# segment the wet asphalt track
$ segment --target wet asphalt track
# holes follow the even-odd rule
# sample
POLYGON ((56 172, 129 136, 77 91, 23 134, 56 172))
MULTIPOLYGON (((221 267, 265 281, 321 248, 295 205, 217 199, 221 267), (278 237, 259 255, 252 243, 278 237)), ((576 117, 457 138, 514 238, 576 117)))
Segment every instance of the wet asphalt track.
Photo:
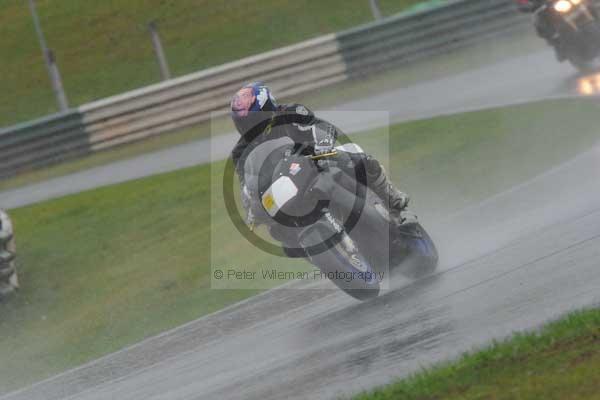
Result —
MULTIPOLYGON (((512 189, 439 221, 424 221, 441 249, 442 261, 437 275, 415 282, 399 282, 396 288, 369 302, 357 302, 323 282, 312 285, 313 290, 276 289, 269 292, 19 392, 1 399, 136 399, 282 399, 329 398, 366 389, 411 372, 517 330, 532 328, 571 309, 600 303, 600 146, 512 189)), ((392 118, 398 120, 450 112, 459 108, 479 107, 518 100, 564 94, 573 71, 552 62, 550 53, 545 52, 370 99, 368 103, 346 104, 344 109, 386 109, 393 105, 392 118), (534 67, 538 61, 544 68, 534 67), (414 101, 416 106, 406 109, 414 101)), ((177 152, 180 161, 162 164, 172 166, 201 157, 202 147, 159 152, 164 159, 177 152)), ((74 180, 84 182, 104 175, 87 171, 74 180)), ((36 198, 23 193, 8 198, 15 204, 36 198)), ((132 166, 126 162, 95 170, 108 175, 111 168, 132 166)), ((143 168, 136 164, 138 174, 144 174, 143 168)), ((152 155, 141 158, 151 164, 152 155)))
MULTIPOLYGON (((415 282, 399 282, 398 287, 369 302, 361 303, 336 290, 274 290, 90 364, 3 399, 78 399, 87 400, 124 399, 281 399, 330 398, 387 382, 394 377, 404 375, 516 330, 532 328, 569 310, 600 303, 600 187, 597 183, 600 170, 600 151, 598 147, 523 184, 437 222, 426 221, 440 247, 443 258, 438 274, 415 282)), ((314 284, 313 288, 333 287, 328 282, 314 284)))

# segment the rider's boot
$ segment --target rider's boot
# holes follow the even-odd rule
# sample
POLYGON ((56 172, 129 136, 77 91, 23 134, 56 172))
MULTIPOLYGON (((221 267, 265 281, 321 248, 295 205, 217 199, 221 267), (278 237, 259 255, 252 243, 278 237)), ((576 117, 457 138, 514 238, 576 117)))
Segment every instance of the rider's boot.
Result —
POLYGON ((408 195, 395 188, 389 180, 383 167, 375 160, 371 158, 368 163, 369 167, 368 176, 369 174, 368 185, 375 194, 381 199, 388 210, 393 216, 400 216, 400 213, 406 209, 410 199, 408 195))

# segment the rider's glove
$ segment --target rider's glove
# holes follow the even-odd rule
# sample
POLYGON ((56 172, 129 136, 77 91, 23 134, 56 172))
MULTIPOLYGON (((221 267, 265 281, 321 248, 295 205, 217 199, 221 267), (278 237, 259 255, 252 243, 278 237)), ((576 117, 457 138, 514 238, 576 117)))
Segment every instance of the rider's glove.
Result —
POLYGON ((256 224, 257 225, 265 221, 265 212, 260 208, 261 206, 257 200, 257 195, 250 189, 244 184, 241 189, 241 197, 242 205, 246 212, 246 223, 252 230, 256 224))
POLYGON ((251 232, 254 228, 256 224, 255 218, 253 213, 252 210, 253 209, 248 209, 247 212, 246 221, 246 225, 250 227, 251 232))
POLYGON ((241 189, 241 199, 243 208, 248 212, 252 205, 252 196, 250 191, 246 185, 244 184, 241 189))
POLYGON ((334 148, 337 136, 337 131, 334 125, 330 124, 326 122, 320 122, 312 126, 312 128, 314 143, 314 153, 317 155, 331 152, 334 148))

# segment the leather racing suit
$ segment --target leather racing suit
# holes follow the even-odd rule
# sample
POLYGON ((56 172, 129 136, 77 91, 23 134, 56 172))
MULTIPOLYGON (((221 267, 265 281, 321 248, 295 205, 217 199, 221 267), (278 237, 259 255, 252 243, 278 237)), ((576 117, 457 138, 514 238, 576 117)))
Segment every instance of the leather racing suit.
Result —
MULTIPOLYGON (((251 131, 241 137, 232 151, 231 157, 242 187, 242 201, 247 213, 249 223, 268 223, 258 216, 265 214, 261 210, 257 194, 247 187, 245 183, 245 171, 246 159, 251 152, 266 141, 287 137, 291 139, 300 150, 300 154, 322 154, 336 150, 339 157, 349 160, 346 169, 342 168, 344 172, 354 178, 354 165, 362 161, 365 165, 367 185, 382 201, 392 215, 398 214, 407 207, 409 200, 408 196, 393 187, 380 163, 373 157, 368 155, 357 145, 353 143, 342 145, 336 147, 336 142, 341 131, 331 123, 316 117, 312 111, 300 104, 288 104, 278 106, 271 123, 258 130, 251 131)), ((277 229, 277 225, 271 225, 269 229, 272 237, 284 243, 289 243, 291 239, 286 237, 277 229)))

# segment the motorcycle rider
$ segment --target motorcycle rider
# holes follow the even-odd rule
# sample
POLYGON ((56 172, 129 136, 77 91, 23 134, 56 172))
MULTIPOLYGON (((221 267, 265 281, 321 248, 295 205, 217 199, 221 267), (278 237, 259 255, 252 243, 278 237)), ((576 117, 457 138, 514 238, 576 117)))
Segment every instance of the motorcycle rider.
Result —
MULTIPOLYGON (((393 217, 400 217, 400 213, 408 206, 409 196, 393 187, 383 168, 376 159, 364 153, 360 147, 354 144, 335 147, 339 131, 333 124, 318 118, 307 108, 300 104, 277 104, 268 87, 261 82, 254 82, 246 85, 237 91, 231 102, 231 116, 238 132, 241 136, 231 154, 242 188, 242 201, 248 215, 249 222, 254 222, 254 216, 262 214, 257 207, 260 202, 256 193, 252 192, 244 183, 244 170, 245 160, 254 148, 265 142, 286 136, 292 139, 294 143, 304 146, 305 154, 320 154, 331 153, 334 149, 355 162, 363 161, 366 169, 367 185, 382 201, 393 217)), ((285 238, 279 238, 275 226, 270 235, 283 242, 285 238)))
POLYGON ((564 58, 560 46, 560 39, 556 30, 551 22, 550 8, 542 8, 547 0, 514 0, 516 3, 519 11, 526 13, 533 13, 534 26, 539 37, 545 40, 549 45, 555 49, 556 56, 561 62, 564 58))

